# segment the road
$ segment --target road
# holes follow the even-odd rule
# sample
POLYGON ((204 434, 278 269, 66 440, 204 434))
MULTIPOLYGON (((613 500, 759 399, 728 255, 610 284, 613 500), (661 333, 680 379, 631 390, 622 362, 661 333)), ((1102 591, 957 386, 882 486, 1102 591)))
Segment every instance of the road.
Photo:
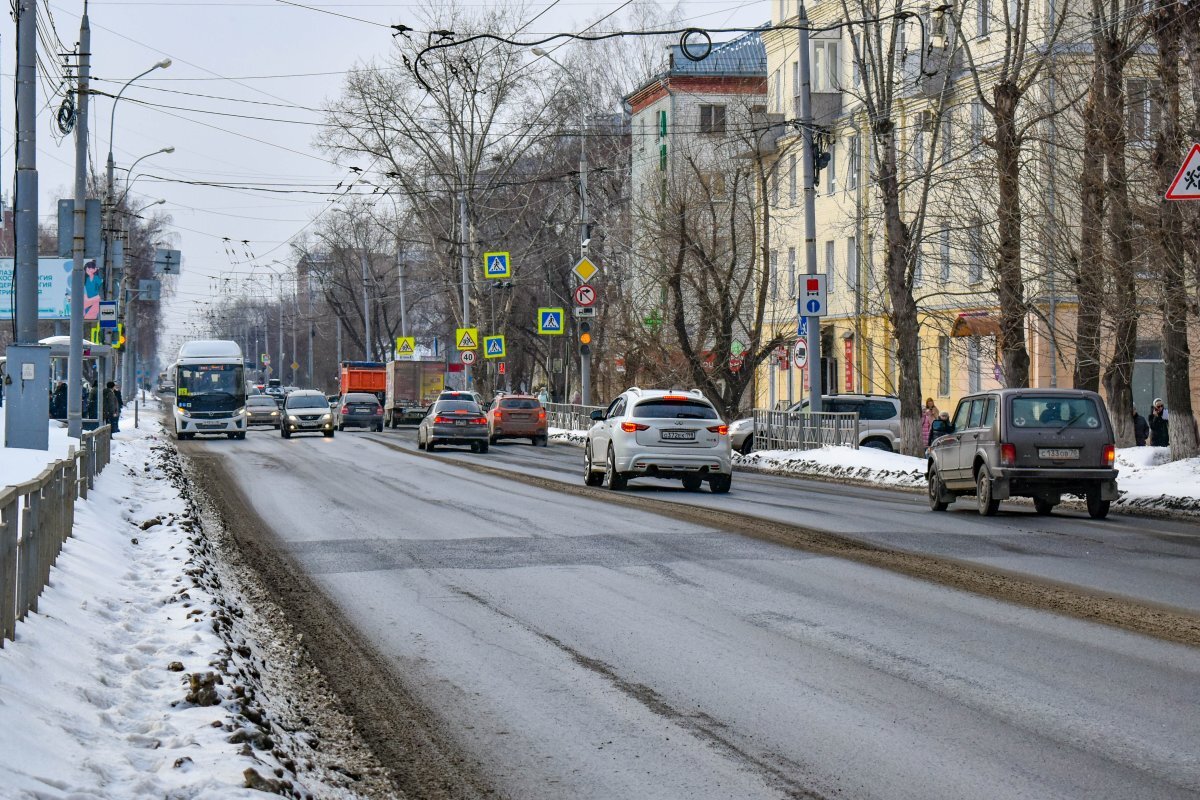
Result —
POLYGON ((603 491, 568 491, 468 469, 478 463, 580 483, 577 448, 500 446, 487 455, 414 452, 409 431, 286 440, 254 431, 247 440, 182 442, 180 450, 201 469, 241 488, 256 525, 303 572, 480 769, 500 795, 513 798, 1079 798, 1194 797, 1200 792, 1200 649, 959 591, 843 559, 825 557, 670 514, 675 503, 744 511, 940 552, 1188 609, 1198 606, 1195 526, 1117 517, 1099 524, 1066 514, 1047 520, 1016 510, 989 521, 965 513, 921 514, 921 496, 741 474, 728 497, 646 485, 644 507, 610 502, 603 491))

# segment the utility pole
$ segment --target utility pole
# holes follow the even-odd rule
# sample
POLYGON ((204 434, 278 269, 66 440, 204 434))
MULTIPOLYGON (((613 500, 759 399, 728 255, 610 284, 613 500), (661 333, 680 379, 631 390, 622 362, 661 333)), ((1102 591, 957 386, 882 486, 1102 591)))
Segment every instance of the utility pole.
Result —
POLYGON ((282 278, 280 281, 280 292, 278 304, 278 373, 282 386, 282 379, 284 375, 285 364, 284 355, 283 305, 283 297, 282 278))
POLYGON ((372 329, 368 274, 369 269, 368 256, 364 245, 360 250, 360 256, 364 326, 364 357, 366 361, 372 361, 372 329))
POLYGON ((308 329, 307 358, 307 377, 310 388, 317 385, 314 373, 314 356, 313 351, 315 335, 314 307, 311 275, 306 272, 307 317, 308 329))
POLYGON ((17 0, 15 7, 17 18, 16 122, 15 224, 14 301, 15 344, 7 348, 6 425, 6 443, 8 447, 48 450, 49 386, 49 348, 37 344, 39 271, 38 254, 38 178, 36 166, 37 55, 36 0, 17 0))
POLYGON ((406 289, 406 270, 407 266, 403 258, 402 249, 398 239, 396 257, 397 263, 399 290, 400 314, 400 333, 402 337, 408 336, 406 289))
MULTIPOLYGON (((802 132, 802 174, 804 197, 805 243, 806 272, 810 275, 816 274, 814 151, 814 131, 811 101, 811 78, 809 32, 809 25, 805 6, 801 2, 798 16, 799 38, 800 118, 802 132)), ((807 316, 807 341, 810 369, 809 412, 820 412, 822 408, 822 383, 824 379, 822 372, 819 346, 820 342, 820 317, 807 316)))
POLYGON ((67 377, 67 399, 68 437, 79 439, 82 435, 82 344, 84 320, 83 316, 87 185, 89 80, 90 76, 90 27, 86 7, 81 20, 79 45, 80 59, 77 92, 77 114, 75 132, 75 169, 72 266, 70 290, 71 296, 70 338, 67 377))
MULTIPOLYGON (((462 289, 462 316, 464 329, 470 327, 470 288, 469 277, 470 273, 469 260, 470 256, 468 246, 469 233, 467 199, 465 191, 459 191, 461 249, 460 254, 462 289)), ((472 382, 472 367, 464 364, 464 372, 465 388, 470 389, 472 382)))
POLYGON ((291 328, 292 330, 292 339, 293 355, 291 363, 296 365, 292 370, 292 385, 299 385, 297 370, 299 365, 298 360, 297 333, 296 329, 298 314, 298 275, 293 287, 293 312, 291 328))
MULTIPOLYGON (((581 102, 579 172, 581 205, 580 230, 580 246, 581 258, 586 258, 590 241, 590 235, 588 219, 588 201, 587 186, 588 164, 586 149, 586 108, 581 102)), ((591 360, 591 343, 584 343, 580 348, 581 404, 590 406, 591 360)), ((584 317, 583 328, 591 328, 584 317)))

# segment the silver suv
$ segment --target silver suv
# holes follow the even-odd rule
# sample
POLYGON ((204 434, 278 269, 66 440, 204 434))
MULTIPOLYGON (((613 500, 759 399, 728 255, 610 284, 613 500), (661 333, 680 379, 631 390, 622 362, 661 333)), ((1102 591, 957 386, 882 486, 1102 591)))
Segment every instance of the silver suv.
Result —
MULTIPOLYGON (((890 451, 899 451, 901 439, 900 402, 897 397, 890 395, 864 394, 822 395, 822 412, 858 413, 859 417, 859 446, 890 451)), ((752 417, 734 421, 731 426, 731 436, 734 447, 744 454, 751 452, 754 446, 753 433, 754 423, 752 417)), ((790 406, 787 411, 794 417, 807 413, 809 401, 805 399, 790 406)))
POLYGON ((728 429, 713 406, 699 390, 644 390, 634 387, 621 394, 603 411, 592 411, 593 424, 587 435, 585 450, 585 484, 591 486, 607 485, 610 490, 623 489, 631 478, 644 477, 680 479, 687 490, 696 492, 706 481, 713 493, 727 493, 731 486, 731 450, 728 429))

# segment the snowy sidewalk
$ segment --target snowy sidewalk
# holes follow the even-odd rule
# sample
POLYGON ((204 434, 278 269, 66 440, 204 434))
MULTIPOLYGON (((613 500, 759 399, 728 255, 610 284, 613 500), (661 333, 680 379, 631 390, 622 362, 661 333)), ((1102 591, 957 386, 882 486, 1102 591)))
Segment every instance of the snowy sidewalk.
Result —
POLYGON ((124 430, 114 436, 112 460, 86 501, 77 501, 74 535, 66 542, 36 613, 17 625, 17 638, 0 650, 0 796, 38 798, 249 798, 264 790, 299 797, 358 798, 348 787, 362 776, 329 768, 329 757, 317 752, 322 744, 290 707, 292 698, 270 684, 268 660, 278 654, 252 637, 254 611, 235 592, 186 501, 170 478, 178 474, 173 449, 149 430, 160 426, 147 415, 140 430, 124 430))

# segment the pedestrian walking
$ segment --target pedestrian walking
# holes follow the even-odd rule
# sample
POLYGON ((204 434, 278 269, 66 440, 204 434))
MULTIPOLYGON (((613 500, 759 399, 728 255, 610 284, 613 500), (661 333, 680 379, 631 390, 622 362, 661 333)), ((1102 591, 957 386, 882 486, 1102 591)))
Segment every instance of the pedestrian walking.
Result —
POLYGON ((50 416, 55 419, 62 420, 67 418, 67 384, 60 381, 56 386, 52 395, 50 405, 50 416))
POLYGON ((1132 407, 1132 418, 1135 440, 1136 445, 1140 447, 1146 445, 1150 433, 1150 429, 1146 419, 1138 413, 1136 406, 1132 407))
POLYGON ((106 385, 103 395, 103 405, 104 421, 111 426, 112 433, 119 432, 119 420, 121 409, 117 392, 113 381, 109 381, 106 385))
POLYGON ((548 403, 549 399, 549 394, 546 387, 544 385, 539 391, 537 397, 539 401, 543 406, 548 403))
POLYGON ((950 416, 948 412, 941 412, 936 420, 932 421, 928 442, 930 445, 940 437, 954 432, 954 427, 950 420, 950 416))
POLYGON ((934 402, 932 397, 926 399, 924 408, 922 412, 921 423, 922 441, 926 441, 927 446, 930 441, 931 430, 933 423, 938 417, 940 413, 934 402))
POLYGON ((1153 403, 1153 407, 1148 420, 1151 446, 1160 447, 1169 447, 1169 433, 1168 414, 1161 399, 1156 398, 1153 403))

